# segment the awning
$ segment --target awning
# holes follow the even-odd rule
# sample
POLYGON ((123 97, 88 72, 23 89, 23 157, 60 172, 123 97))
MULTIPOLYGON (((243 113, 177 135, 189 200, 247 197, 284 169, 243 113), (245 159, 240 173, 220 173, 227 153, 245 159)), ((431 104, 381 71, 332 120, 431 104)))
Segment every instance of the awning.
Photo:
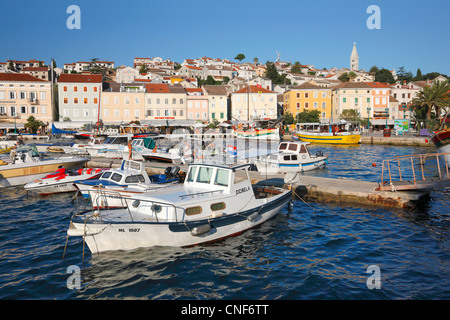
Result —
POLYGON ((154 120, 145 120, 141 121, 141 126, 148 126, 161 127, 169 125, 170 126, 175 126, 190 127, 194 126, 195 122, 194 120, 173 119, 158 119, 154 120))

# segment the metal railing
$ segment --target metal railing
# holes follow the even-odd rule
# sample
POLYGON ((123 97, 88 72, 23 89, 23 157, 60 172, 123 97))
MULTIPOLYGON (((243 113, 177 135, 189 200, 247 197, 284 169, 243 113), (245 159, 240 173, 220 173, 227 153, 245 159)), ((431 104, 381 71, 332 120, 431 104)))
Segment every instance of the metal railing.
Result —
MULTIPOLYGON (((126 209, 130 217, 131 221, 135 222, 137 213, 133 215, 134 210, 130 209, 130 203, 133 208, 137 208, 143 203, 152 204, 148 206, 153 214, 148 217, 154 217, 158 223, 162 220, 167 221, 169 220, 158 216, 164 214, 169 217, 170 212, 169 208, 173 208, 173 217, 171 221, 179 222, 184 220, 185 214, 185 209, 172 204, 149 199, 128 197, 124 197, 120 192, 106 189, 100 187, 95 190, 82 191, 78 190, 75 196, 76 202, 75 201, 76 212, 75 216, 85 215, 90 212, 94 216, 99 217, 103 222, 103 213, 111 213, 115 210, 120 209, 126 209), (119 205, 111 205, 113 201, 119 201, 119 205), (182 212, 180 220, 178 217, 178 210, 182 212)), ((147 213, 140 213, 141 216, 147 213)))
POLYGON ((380 186, 375 189, 379 191, 386 190, 394 191, 397 190, 408 190, 427 189, 432 188, 444 182, 450 182, 449 163, 447 158, 450 153, 431 153, 426 154, 397 156, 393 159, 383 160, 382 164, 381 181, 380 186), (389 181, 384 181, 387 175, 389 181), (390 168, 396 166, 397 170, 390 168), (440 158, 444 159, 442 162, 440 158))

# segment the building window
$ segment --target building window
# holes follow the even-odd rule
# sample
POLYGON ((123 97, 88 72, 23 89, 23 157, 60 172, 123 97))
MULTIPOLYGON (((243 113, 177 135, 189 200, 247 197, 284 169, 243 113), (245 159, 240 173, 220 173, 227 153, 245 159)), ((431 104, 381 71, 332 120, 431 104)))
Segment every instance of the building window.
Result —
POLYGON ((104 109, 104 115, 105 117, 109 117, 109 109, 104 109))
POLYGON ((220 114, 220 118, 223 119, 224 118, 224 114, 222 111, 220 114))
POLYGON ((313 106, 314 108, 318 108, 318 103, 316 102, 314 102, 313 106))
POLYGON ((15 100, 16 98, 16 92, 12 91, 10 91, 9 94, 9 99, 11 99, 15 100))
POLYGON ((88 103, 88 99, 86 98, 84 98, 84 104, 87 104, 88 103))
POLYGON ((370 103, 370 98, 367 98, 367 103, 370 103))
POLYGON ((20 92, 20 99, 26 99, 26 92, 20 92))
POLYGON ((94 92, 97 92, 97 87, 92 88, 94 89, 94 92))
POLYGON ((46 100, 46 92, 40 92, 40 99, 42 100, 46 100))
POLYGON ((79 117, 79 109, 75 109, 73 110, 74 112, 74 117, 77 118, 79 117))
POLYGON ((136 97, 135 100, 135 104, 139 104, 140 101, 138 97, 136 97))
POLYGON ((127 97, 125 97, 125 104, 128 105, 129 103, 129 98, 127 97))
POLYGON ((87 87, 85 86, 84 88, 84 92, 87 92, 87 87))
POLYGON ((68 104, 68 98, 64 98, 64 104, 68 104))
POLYGON ((309 106, 308 102, 305 102, 305 108, 308 108, 309 106))
POLYGON ((78 98, 74 98, 74 104, 78 104, 78 98))
POLYGON ((77 86, 74 86, 74 92, 77 92, 77 86))
POLYGON ((93 101, 94 99, 94 104, 97 104, 98 102, 98 98, 94 98, 93 101))
POLYGON ((26 106, 22 106, 20 107, 21 113, 22 114, 26 114, 27 112, 27 107, 26 106))
POLYGON ((318 98, 318 92, 314 92, 313 95, 314 98, 318 98))
POLYGON ((64 86, 63 89, 64 92, 67 92, 67 86, 64 86))
POLYGON ((172 104, 176 104, 176 98, 173 98, 172 100, 172 104))
POLYGON ((343 99, 343 103, 346 103, 346 98, 344 97, 343 99))
POLYGON ((326 102, 322 102, 322 108, 325 109, 326 107, 326 102))
POLYGON ((305 98, 309 98, 309 93, 307 92, 305 92, 305 98))
POLYGON ((300 103, 297 103, 297 110, 300 110, 300 103))
POLYGON ((120 110, 118 109, 114 109, 114 117, 119 117, 120 115, 120 110))
POLYGON ((83 109, 83 116, 85 117, 89 117, 89 110, 87 109, 83 109))
POLYGON ((179 101, 180 104, 183 104, 183 99, 180 98, 179 101))

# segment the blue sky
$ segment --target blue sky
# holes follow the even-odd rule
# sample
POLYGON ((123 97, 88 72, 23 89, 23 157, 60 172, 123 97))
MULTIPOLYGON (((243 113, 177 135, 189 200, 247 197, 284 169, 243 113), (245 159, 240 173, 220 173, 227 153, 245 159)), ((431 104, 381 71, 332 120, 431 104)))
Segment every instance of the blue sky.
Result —
POLYGON ((48 62, 53 56, 59 67, 66 63, 95 58, 113 60, 117 65, 133 65, 133 57, 151 57, 158 56, 180 62, 187 58, 197 58, 202 56, 233 59, 239 53, 244 53, 247 62, 258 56, 260 62, 275 61, 277 51, 281 52, 281 60, 313 65, 318 68, 349 67, 349 57, 355 41, 359 55, 360 68, 368 70, 373 65, 390 69, 405 66, 405 70, 415 73, 420 66, 422 73, 437 72, 450 75, 450 43, 449 39, 450 21, 450 0, 417 1, 413 0, 341 0, 303 1, 299 0, 257 1, 176 0, 170 1, 137 0, 121 1, 115 0, 105 1, 67 0, 49 1, 16 0, 1 3, 4 15, 0 21, 2 33, 0 61, 4 62, 8 59, 29 59, 34 58, 48 62), (65 24, 70 15, 65 12, 69 5, 78 5, 81 10, 81 30, 69 30, 65 24), (365 23, 370 15, 365 12, 370 5, 378 5, 381 11, 381 30, 369 30, 365 23))

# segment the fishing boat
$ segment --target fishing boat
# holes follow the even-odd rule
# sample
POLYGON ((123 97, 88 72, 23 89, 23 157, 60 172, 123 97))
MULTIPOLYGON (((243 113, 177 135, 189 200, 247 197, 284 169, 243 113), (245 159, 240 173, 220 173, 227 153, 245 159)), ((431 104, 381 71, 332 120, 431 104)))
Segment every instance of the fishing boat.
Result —
POLYGON ((169 163, 175 163, 180 164, 184 162, 182 155, 188 156, 192 153, 186 154, 185 150, 191 150, 190 143, 189 143, 191 139, 186 140, 186 136, 176 135, 162 135, 157 137, 152 137, 154 143, 149 143, 146 148, 138 152, 142 157, 144 159, 148 161, 153 161, 169 163))
POLYGON ((328 157, 323 155, 322 151, 317 151, 315 156, 310 154, 308 148, 309 142, 281 142, 277 153, 264 156, 255 161, 256 166, 258 171, 264 174, 270 174, 292 172, 302 172, 324 167, 328 162, 328 157))
POLYGON ((114 135, 108 136, 102 144, 97 144, 90 146, 86 146, 86 150, 91 157, 100 157, 119 158, 121 155, 121 153, 128 144, 128 142, 132 140, 134 134, 120 134, 118 135, 114 135))
POLYGON ((246 130, 238 129, 233 132, 235 132, 235 136, 239 139, 245 139, 270 140, 280 140, 279 128, 269 128, 265 129, 259 128, 251 128, 246 130))
POLYGON ((218 240, 239 234, 263 223, 277 214, 291 200, 291 191, 282 188, 263 186, 253 186, 248 175, 249 164, 232 166, 199 164, 190 164, 186 180, 177 187, 162 189, 160 191, 128 198, 122 198, 127 208, 105 209, 78 208, 71 221, 67 236, 81 236, 93 254, 113 250, 131 250, 142 247, 164 246, 185 247, 218 240))
POLYGON ((63 149, 64 153, 73 154, 88 154, 87 149, 87 148, 100 145, 105 141, 105 137, 98 137, 92 136, 77 142, 78 143, 74 143, 70 146, 61 146, 62 150, 63 149))
POLYGON ((24 186, 24 189, 38 194, 42 196, 45 196, 53 194, 77 191, 78 189, 74 183, 76 181, 94 179, 98 178, 104 171, 104 169, 96 168, 81 168, 77 170, 69 170, 63 167, 61 167, 54 172, 43 177, 43 178, 32 181, 28 183, 24 186))
POLYGON ((447 167, 450 167, 450 128, 448 128, 448 124, 450 123, 450 113, 447 113, 443 119, 442 118, 441 124, 439 130, 434 133, 431 137, 431 140, 436 147, 439 154, 440 153, 447 153, 446 155, 446 159, 447 167))
POLYGON ((23 185, 29 182, 42 177, 57 170, 61 166, 67 169, 80 169, 89 159, 78 157, 70 157, 42 158, 38 152, 36 146, 32 145, 25 145, 20 148, 11 152, 9 159, 0 160, 0 187, 6 187, 23 185))
POLYGON ((325 123, 296 123, 296 131, 294 137, 299 140, 305 142, 332 144, 358 144, 361 139, 360 123, 351 121, 340 120, 340 121, 325 123))
POLYGON ((117 196, 118 193, 124 197, 128 197, 140 193, 147 193, 162 187, 166 187, 179 182, 180 178, 179 173, 179 167, 176 166, 167 168, 165 174, 148 175, 145 169, 145 164, 141 162, 129 160, 123 160, 121 164, 120 168, 115 168, 105 172, 101 176, 96 179, 82 180, 74 182, 77 188, 84 197, 90 199, 95 207, 103 207, 106 205, 110 207, 123 207, 123 202, 117 196))

